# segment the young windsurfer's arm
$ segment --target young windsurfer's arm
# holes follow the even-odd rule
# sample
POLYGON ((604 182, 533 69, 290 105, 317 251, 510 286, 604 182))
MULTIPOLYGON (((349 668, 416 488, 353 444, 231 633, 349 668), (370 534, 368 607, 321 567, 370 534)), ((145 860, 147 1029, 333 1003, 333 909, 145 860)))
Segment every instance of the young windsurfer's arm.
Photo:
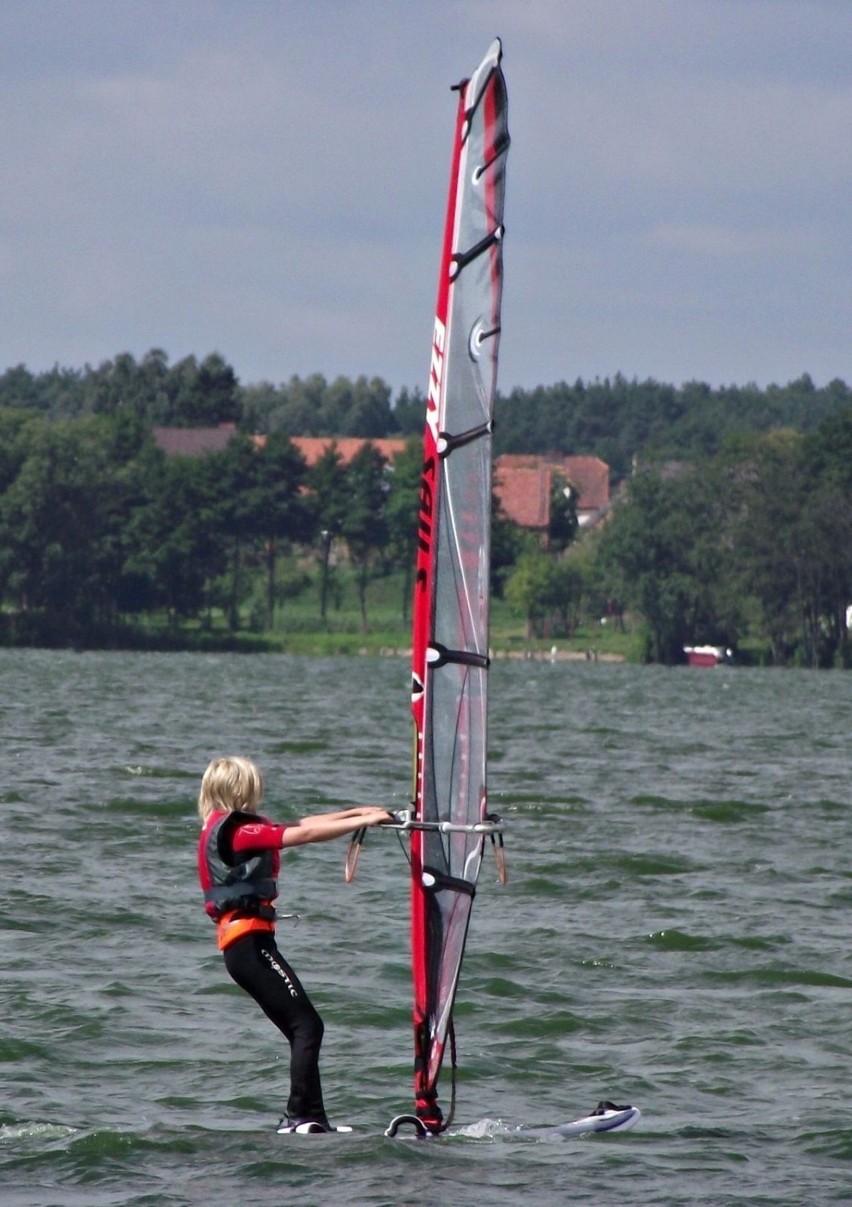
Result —
POLYGON ((305 817, 294 823, 287 824, 281 836, 281 847, 284 848, 329 840, 389 821, 392 817, 386 809, 376 806, 364 806, 331 813, 318 814, 305 817))

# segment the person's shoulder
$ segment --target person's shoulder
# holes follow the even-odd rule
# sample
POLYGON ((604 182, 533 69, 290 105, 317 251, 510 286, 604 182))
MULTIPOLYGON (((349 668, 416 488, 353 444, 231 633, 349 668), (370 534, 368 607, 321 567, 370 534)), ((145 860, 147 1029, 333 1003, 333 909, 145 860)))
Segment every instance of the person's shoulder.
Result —
POLYGON ((221 809, 210 812, 202 822, 202 832, 207 833, 223 820, 227 817, 227 811, 221 809))
POLYGON ((280 823, 273 822, 268 818, 254 814, 242 814, 234 826, 223 827, 221 832, 226 832, 233 847, 241 851, 274 849, 280 846, 286 826, 280 823))

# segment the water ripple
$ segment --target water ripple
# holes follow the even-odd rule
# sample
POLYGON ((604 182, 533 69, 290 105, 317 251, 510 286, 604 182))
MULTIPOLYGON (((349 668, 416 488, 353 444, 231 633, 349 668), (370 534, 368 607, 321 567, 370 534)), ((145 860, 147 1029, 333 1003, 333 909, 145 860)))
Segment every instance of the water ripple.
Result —
POLYGON ((848 941, 850 810, 848 716, 852 714, 852 675, 735 670, 723 675, 601 665, 495 662, 493 672, 491 805, 507 818, 510 882, 500 889, 491 862, 483 865, 456 1014, 460 1066, 454 1134, 427 1145, 383 1137, 388 1118, 411 1105, 411 1011, 408 960, 408 867, 392 835, 369 836, 354 885, 342 883, 342 843, 289 853, 283 862, 283 907, 302 916, 278 936, 327 1020, 323 1067, 329 1111, 357 1128, 353 1137, 292 1144, 272 1131, 286 1095, 286 1057, 269 1025, 226 979, 194 883, 197 779, 212 754, 241 749, 256 756, 267 774, 269 812, 281 818, 356 799, 403 805, 410 791, 409 675, 403 659, 348 659, 0 651, 0 668, 16 706, 2 708, 9 773, 1 798, 8 865, 26 861, 25 875, 6 879, 2 933, 0 1174, 3 1207, 190 1207, 202 1202, 424 1204, 583 1203, 820 1205, 847 1202, 852 1136, 842 1115, 852 964, 848 941), (637 1101, 644 1113, 637 1130, 599 1142, 520 1140, 516 1125, 553 1122, 585 1113, 602 1097, 637 1101))

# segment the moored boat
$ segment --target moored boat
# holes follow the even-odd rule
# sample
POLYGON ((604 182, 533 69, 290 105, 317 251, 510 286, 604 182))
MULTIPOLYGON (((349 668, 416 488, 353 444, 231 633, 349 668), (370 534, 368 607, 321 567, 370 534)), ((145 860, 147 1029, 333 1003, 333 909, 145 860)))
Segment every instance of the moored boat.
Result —
POLYGON ((730 664, 733 660, 733 652, 730 648, 714 645, 702 645, 690 646, 683 646, 686 659, 688 666, 710 667, 722 664, 730 664))

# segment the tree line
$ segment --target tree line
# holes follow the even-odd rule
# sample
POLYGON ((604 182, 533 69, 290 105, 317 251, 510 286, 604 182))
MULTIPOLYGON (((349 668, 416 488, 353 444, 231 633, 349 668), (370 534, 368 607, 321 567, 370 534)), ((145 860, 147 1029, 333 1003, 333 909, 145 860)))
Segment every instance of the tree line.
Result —
MULTIPOLYGON (((426 400, 419 389, 402 388, 396 394, 381 377, 328 380, 320 373, 282 383, 240 384, 233 368, 216 352, 200 360, 191 355, 172 364, 164 350, 154 348, 138 360, 126 352, 95 367, 62 368, 32 374, 23 364, 7 369, 0 377, 0 408, 23 408, 60 420, 131 410, 150 425, 203 426, 233 421, 244 433, 377 438, 420 434, 426 400)), ((617 374, 612 378, 559 383, 498 395, 495 411, 495 453, 594 454, 609 464, 616 483, 630 474, 634 456, 696 460, 717 454, 727 440, 741 433, 787 428, 806 433, 852 404, 852 391, 840 378, 818 388, 807 374, 785 385, 712 387, 696 380, 678 387, 650 379, 640 381, 617 374)))
POLYGON ((852 406, 805 433, 784 429, 732 438, 715 456, 699 463, 649 466, 630 477, 623 502, 613 509, 612 521, 600 532, 596 547, 597 573, 613 595, 645 618, 648 659, 671 663, 681 659, 684 644, 712 643, 736 648, 751 632, 767 640, 773 663, 823 667, 852 665, 847 619, 852 601, 852 406))
POLYGON ((685 645, 710 644, 739 650, 755 640, 765 647, 772 664, 817 667, 852 667, 848 622, 852 600, 852 410, 852 406, 804 434, 788 428, 740 435, 725 442, 717 455, 698 461, 641 460, 618 492, 607 522, 578 539, 557 557, 540 547, 523 550, 506 582, 506 592, 518 611, 526 614, 530 635, 573 634, 581 620, 597 616, 610 625, 623 626, 625 612, 641 618, 645 660, 673 664, 683 661, 685 645))
POLYGON ((44 372, 32 373, 23 364, 7 369, 0 377, 0 408, 23 408, 57 419, 74 419, 129 410, 151 426, 200 427, 234 422, 245 433, 376 438, 414 434, 421 431, 425 402, 421 392, 402 389, 394 400, 391 388, 379 377, 338 378, 330 382, 319 372, 304 379, 294 375, 288 383, 241 385, 232 366, 216 352, 200 360, 190 355, 170 365, 167 353, 155 347, 138 360, 126 352, 95 367, 87 365, 80 369, 56 366, 44 372))
MULTIPOLYGON (((315 578, 318 615, 325 621, 336 587, 335 552, 345 549, 366 627, 369 583, 378 575, 401 572, 401 612, 409 605, 424 402, 418 391, 393 394, 381 378, 327 381, 319 374, 280 385, 240 386, 232 368, 218 354, 169 364, 166 354, 154 349, 139 362, 127 353, 97 367, 32 374, 20 365, 0 375, 0 594, 4 641, 93 641, 159 613, 176 631, 184 621, 224 613, 232 631, 244 624, 248 598, 254 627, 271 628, 277 608, 315 578), (390 466, 371 443, 346 467, 333 447, 310 469, 289 439, 293 435, 380 437, 411 434, 404 452, 390 466), (208 426, 235 423, 239 432, 224 451, 198 458, 166 457, 152 438, 152 426, 208 426)), ((493 589, 526 619, 532 636, 571 636, 582 621, 603 617, 616 626, 627 612, 642 619, 648 659, 677 662, 686 643, 738 644, 753 636, 765 641, 775 663, 849 664, 846 609, 852 600, 852 398, 843 381, 818 390, 807 376, 782 387, 712 390, 694 383, 680 388, 615 379, 518 391, 498 400, 496 451, 598 454, 612 464, 615 503, 606 522, 592 532, 579 532, 572 504, 555 483, 550 533, 544 543, 518 530, 494 508, 493 589)))
POLYGON ((367 443, 346 467, 333 443, 311 469, 287 436, 271 435, 262 446, 238 434, 223 451, 196 457, 166 456, 137 415, 124 413, 52 420, 0 409, 0 589, 6 640, 55 642, 105 640, 139 618, 164 613, 174 631, 185 621, 222 612, 235 633, 248 595, 255 592, 255 628, 272 628, 276 605, 307 587, 305 564, 317 564, 320 619, 326 619, 334 574, 333 550, 337 544, 346 550, 357 584, 363 623, 367 623, 366 588, 373 575, 413 561, 414 528, 411 518, 419 484, 420 454, 415 441, 390 466, 373 444, 367 443))

